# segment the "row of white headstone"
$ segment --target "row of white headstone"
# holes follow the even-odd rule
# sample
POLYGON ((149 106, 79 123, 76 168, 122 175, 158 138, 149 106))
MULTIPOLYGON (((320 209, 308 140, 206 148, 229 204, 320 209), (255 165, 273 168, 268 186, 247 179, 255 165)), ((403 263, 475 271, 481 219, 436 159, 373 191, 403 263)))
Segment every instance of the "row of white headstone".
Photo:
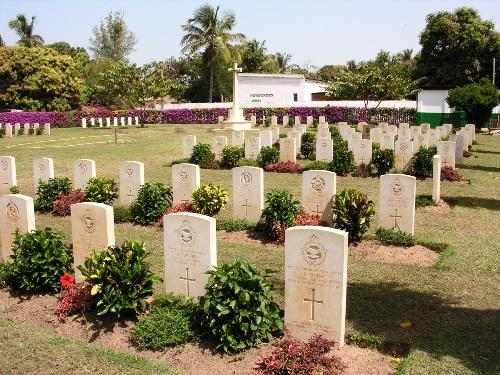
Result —
MULTIPOLYGON (((15 123, 13 127, 10 123, 6 123, 4 124, 0 123, 0 129, 5 128, 5 137, 8 138, 12 138, 14 134, 15 135, 19 135, 19 129, 21 129, 21 124, 19 123, 15 123)), ((36 130, 41 127, 39 123, 34 123, 32 127, 29 123, 24 123, 23 127, 24 129, 24 135, 28 135, 29 129, 32 128, 36 131, 36 130)), ((44 134, 46 135, 50 135, 51 131, 51 127, 50 123, 46 123, 43 125, 44 129, 44 134)))
MULTIPOLYGON (((97 118, 91 117, 88 122, 86 118, 81 118, 81 127, 86 129, 88 125, 92 127, 105 127, 103 126, 110 127, 111 125, 111 118, 107 117, 104 119, 105 123, 103 122, 103 118, 97 118)), ((134 125, 137 126, 139 125, 139 116, 131 117, 130 116, 126 117, 123 116, 119 118, 117 117, 113 117, 113 126, 117 128, 120 121, 120 126, 124 127, 127 126, 132 126, 134 121, 134 125)))
MULTIPOLYGON (((312 127, 314 123, 314 116, 306 116, 306 121, 304 125, 308 127, 312 127)), ((274 116, 270 116, 270 126, 278 126, 278 116, 272 115, 274 116)), ((289 125, 290 116, 286 115, 282 117, 281 125, 285 126, 289 125)), ((250 117, 250 121, 253 126, 257 126, 257 117, 254 113, 250 117)), ((297 125, 303 124, 301 121, 301 116, 294 116, 294 124, 297 125)), ((322 124, 326 123, 326 116, 318 116, 318 124, 322 124)), ((224 121, 225 117, 220 115, 218 118, 218 123, 220 124, 224 121)), ((265 123, 265 118, 262 118, 262 124, 265 123)))

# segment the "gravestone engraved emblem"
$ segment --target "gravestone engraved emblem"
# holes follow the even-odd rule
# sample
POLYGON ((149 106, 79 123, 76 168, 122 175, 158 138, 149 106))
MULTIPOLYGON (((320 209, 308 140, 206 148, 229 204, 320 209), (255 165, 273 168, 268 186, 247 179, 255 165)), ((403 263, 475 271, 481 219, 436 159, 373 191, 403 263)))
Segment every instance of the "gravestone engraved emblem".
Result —
POLYGON ((82 215, 81 218, 84 228, 85 231, 91 233, 95 231, 95 219, 90 210, 86 210, 82 215))
POLYGON ((402 194, 404 190, 401 184, 400 185, 399 179, 396 179, 393 184, 392 189, 393 194, 397 196, 402 194))
POLYGON ((248 172, 243 172, 240 177, 240 183, 241 181, 242 185, 247 186, 251 184, 253 179, 252 174, 248 172))
POLYGON ((3 160, 2 162, 1 160, 0 167, 3 170, 7 170, 8 166, 8 163, 7 162, 3 160))
POLYGON ((45 165, 42 163, 41 162, 38 166, 38 168, 42 173, 45 169, 45 165))
POLYGON ((128 176, 132 176, 133 173, 133 169, 129 167, 128 169, 127 167, 126 173, 128 176))
POLYGON ((182 183, 187 183, 189 179, 187 172, 185 170, 181 170, 178 175, 179 175, 179 177, 182 183))
POLYGON ((322 264, 325 260, 326 256, 326 248, 319 242, 319 238, 315 235, 312 235, 309 241, 303 246, 302 251, 303 258, 305 262, 311 265, 318 265, 322 264))
POLYGON ((19 217, 19 210, 17 206, 12 202, 9 202, 6 207, 6 214, 10 221, 17 222, 19 217))
POLYGON ((84 163, 80 163, 78 167, 79 169, 80 174, 85 175, 87 172, 87 165, 84 163))
POLYGON ((195 232, 193 228, 190 225, 188 221, 183 221, 182 225, 176 230, 178 241, 183 245, 189 245, 193 243, 195 239, 195 232))
POLYGON ((404 143, 403 142, 400 146, 400 150, 405 151, 408 149, 408 144, 404 143))
POLYGON ((316 191, 323 191, 325 187, 325 180, 321 177, 315 176, 311 181, 311 187, 316 191))

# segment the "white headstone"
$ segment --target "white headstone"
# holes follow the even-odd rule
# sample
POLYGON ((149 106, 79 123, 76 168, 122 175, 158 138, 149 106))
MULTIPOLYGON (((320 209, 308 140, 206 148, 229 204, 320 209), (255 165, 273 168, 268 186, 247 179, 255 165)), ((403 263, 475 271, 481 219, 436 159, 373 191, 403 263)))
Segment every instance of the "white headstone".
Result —
POLYGON ((397 132, 399 142, 400 141, 408 141, 411 139, 409 127, 408 129, 406 126, 402 126, 400 125, 397 132))
POLYGON ((1 250, 1 257, 4 263, 10 263, 9 256, 13 254, 11 249, 14 238, 14 233, 17 228, 22 233, 27 233, 35 230, 35 219, 33 198, 19 194, 8 194, 0 197, 0 228, 1 250))
POLYGON ((119 172, 120 180, 119 190, 120 202, 123 205, 129 205, 133 203, 137 198, 138 193, 142 185, 144 185, 144 163, 135 161, 124 161, 120 163, 120 168, 119 172))
POLYGON ((164 283, 167 293, 173 293, 196 299, 205 294, 205 287, 209 278, 207 272, 217 266, 216 231, 216 220, 211 217, 193 213, 173 213, 163 217, 164 237, 165 275, 164 283))
POLYGON ((439 141, 439 131, 436 129, 430 129, 427 133, 429 136, 429 147, 436 146, 436 142, 439 141))
POLYGON ((218 116, 218 123, 219 125, 223 123, 222 122, 224 121, 224 116, 218 116))
POLYGON ((232 169, 232 176, 233 192, 232 196, 233 210, 233 218, 238 219, 245 219, 254 222, 258 222, 260 219, 262 211, 264 207, 264 174, 262 168, 243 166, 245 167, 237 167, 232 169))
POLYGON ((250 118, 251 124, 253 126, 255 126, 257 121, 256 115, 252 114, 250 118))
POLYGON ((232 145, 235 146, 241 147, 244 145, 245 139, 245 134, 243 130, 233 130, 232 133, 232 145))
POLYGON ((301 145, 301 134, 299 131, 295 130, 288 133, 288 137, 293 138, 295 139, 296 143, 295 142, 296 147, 296 151, 295 149, 296 154, 298 154, 300 153, 301 145))
POLYGON ((182 137, 182 150, 183 158, 190 158, 192 154, 194 146, 197 144, 197 139, 195 135, 187 135, 182 137))
POLYGON ((86 159, 80 159, 74 161, 73 178, 73 190, 81 189, 83 191, 85 190, 87 183, 90 178, 96 177, 96 165, 94 160, 86 159))
POLYGON ((0 195, 10 194, 10 188, 17 185, 16 167, 15 158, 10 156, 0 156, 0 195))
POLYGON ((34 182, 34 189, 36 193, 40 180, 41 181, 45 182, 54 177, 54 163, 53 159, 49 158, 42 157, 33 160, 34 182))
POLYGON ((382 150, 389 149, 394 150, 395 144, 395 140, 394 142, 395 137, 394 134, 389 133, 385 133, 381 136, 380 141, 380 149, 382 150))
POLYGON ((429 140, 429 135, 427 134, 417 134, 413 140, 413 149, 415 153, 418 152, 418 151, 421 147, 428 148, 429 140))
POLYGON ((183 202, 187 202, 191 200, 191 195, 193 191, 200 187, 200 168, 198 165, 186 163, 172 165, 172 179, 173 201, 173 205, 183 202))
POLYGON ((320 335, 328 339, 335 340, 341 348, 344 344, 346 305, 347 275, 348 247, 348 233, 337 229, 313 226, 300 226, 287 229, 285 235, 285 327, 292 336, 305 341, 315 335, 320 335))
POLYGON ((412 157, 413 157, 413 142, 408 140, 409 141, 400 141, 399 139, 395 141, 395 165, 396 169, 401 170, 407 170, 412 157))
POLYGON ((395 135, 399 134, 398 133, 398 127, 394 125, 388 125, 387 132, 388 133, 395 135))
POLYGON ((263 131, 259 131, 259 137, 261 141, 261 148, 264 147, 272 147, 273 143, 273 135, 271 130, 261 130, 263 131))
POLYGON ((336 174, 333 172, 321 170, 309 170, 302 173, 302 205, 307 212, 317 216, 321 222, 331 223, 331 199, 336 193, 336 174))
POLYGON ((82 266, 86 258, 90 256, 93 250, 100 251, 115 245, 114 222, 114 218, 113 207, 101 203, 85 202, 71 205, 71 225, 74 263, 75 277, 77 282, 83 281, 78 266, 82 266))
POLYGON ((410 136, 412 140, 416 140, 414 139, 418 136, 416 135, 422 134, 421 131, 421 127, 419 126, 410 126, 410 136))
POLYGON ((135 126, 138 126, 139 124, 139 117, 137 116, 134 117, 134 122, 135 126))
POLYGON ((132 117, 127 117, 127 124, 128 126, 132 126, 132 117))
POLYGON ((271 126, 270 129, 272 132, 272 136, 273 144, 277 142, 278 142, 280 133, 280 128, 277 126, 271 126))
POLYGON ((290 161, 295 163, 296 161, 296 139, 294 138, 281 138, 279 139, 280 149, 280 159, 278 159, 282 162, 290 161))
POLYGON ((90 123, 91 127, 94 127, 95 125, 95 118, 93 117, 90 118, 90 123))
POLYGON ((294 124, 297 125, 301 124, 301 120, 300 116, 295 116, 294 119, 294 124))
POLYGON ((17 136, 21 127, 20 123, 15 123, 14 128, 15 133, 17 136))
POLYGON ((401 174, 388 174, 380 176, 379 216, 379 226, 386 229, 398 230, 413 235, 414 231, 415 207, 416 183, 416 178, 412 176, 401 174))
POLYGON ((289 117, 290 116, 286 115, 282 117, 282 122, 283 126, 288 126, 289 124, 289 117))
POLYGON ((38 123, 34 123, 34 126, 33 127, 35 131, 39 128, 40 128, 40 124, 38 123))
POLYGON ((110 117, 106 117, 106 127, 110 127, 111 125, 111 121, 110 117))
POLYGON ((113 125, 114 127, 118 127, 118 119, 119 118, 115 117, 113 119, 113 125))
POLYGON ((10 123, 6 123, 8 124, 5 124, 5 134, 6 138, 12 138, 13 135, 12 126, 10 123))
POLYGON ((437 147, 437 154, 441 156, 441 163, 443 167, 446 166, 453 167, 451 168, 455 169, 455 150, 456 146, 454 142, 448 141, 438 141, 436 145, 437 147))
POLYGON ((434 155, 433 158, 433 183, 432 198, 434 202, 439 202, 440 198, 441 174, 441 157, 438 155, 434 155))
POLYGON ((87 122, 86 118, 82 118, 81 121, 81 126, 82 128, 86 128, 87 126, 87 122))
POLYGON ((222 152, 223 150, 227 145, 227 137, 225 136, 214 136, 212 142, 212 151, 215 155, 215 160, 220 161, 222 156, 222 152))
POLYGON ((261 146, 261 142, 260 137, 256 136, 258 137, 253 136, 246 139, 245 144, 245 159, 257 160, 258 157, 260 153, 261 146))
POLYGON ((23 128, 24 126, 24 135, 28 135, 29 134, 30 124, 28 123, 24 123, 23 128))
POLYGON ((370 140, 374 143, 380 144, 380 140, 382 136, 382 129, 380 128, 371 128, 370 131, 370 140))
POLYGON ((45 123, 44 126, 44 133, 49 136, 50 136, 51 132, 51 127, 50 123, 45 123))
POLYGON ((423 123, 420 125, 421 129, 421 133, 423 134, 427 134, 430 129, 430 124, 428 123, 423 123))
POLYGON ((382 133, 387 133, 388 131, 389 124, 386 122, 379 122, 379 125, 378 123, 380 130, 381 128, 382 133))
POLYGON ((450 141, 455 142, 455 166, 459 165, 463 165, 463 151, 464 145, 463 147, 464 142, 462 134, 453 134, 449 136, 450 141))
POLYGON ((274 116, 271 116, 271 126, 277 126, 278 124, 278 120, 276 115, 272 115, 274 116))
POLYGON ((333 141, 330 137, 330 139, 317 139, 316 142, 316 160, 318 161, 331 162, 333 159, 333 141))
POLYGON ((352 150, 354 157, 354 162, 359 165, 363 164, 367 165, 371 163, 372 153, 372 141, 368 139, 358 139, 360 140, 355 140, 351 142, 352 146, 352 150))
MULTIPOLYGON (((470 133, 472 136, 472 140, 474 141, 476 140, 475 129, 476 129, 475 124, 467 124, 466 123, 465 128, 469 129, 470 133)), ((450 130, 447 132, 449 133, 452 131, 450 130)), ((452 125, 450 124, 443 124, 446 125, 452 125)))
POLYGON ((98 125, 101 129, 103 126, 103 120, 100 116, 98 119, 98 125))
POLYGON ((324 128, 318 128, 317 135, 317 139, 331 139, 331 134, 329 128, 324 128))
POLYGON ((318 120, 319 124, 327 123, 326 122, 326 116, 319 116, 318 120))
POLYGON ((120 119, 120 124, 122 127, 126 126, 125 117, 122 116, 120 119))
POLYGON ((308 116, 307 115, 306 120, 307 127, 312 127, 313 125, 313 116, 308 116))

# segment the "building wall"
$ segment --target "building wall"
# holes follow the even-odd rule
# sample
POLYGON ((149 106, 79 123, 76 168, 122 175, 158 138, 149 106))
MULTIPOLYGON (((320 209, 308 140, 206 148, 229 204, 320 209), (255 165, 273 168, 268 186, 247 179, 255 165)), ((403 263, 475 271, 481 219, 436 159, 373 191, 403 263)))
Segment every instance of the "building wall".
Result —
POLYGON ((275 75, 264 75, 260 76, 253 74, 247 75, 243 73, 238 75, 239 91, 239 100, 241 104, 262 104, 272 106, 278 103, 298 101, 299 102, 310 101, 310 95, 308 99, 304 87, 305 78, 300 75, 285 75, 281 76, 275 75), (296 100, 294 100, 294 94, 296 94, 296 100))

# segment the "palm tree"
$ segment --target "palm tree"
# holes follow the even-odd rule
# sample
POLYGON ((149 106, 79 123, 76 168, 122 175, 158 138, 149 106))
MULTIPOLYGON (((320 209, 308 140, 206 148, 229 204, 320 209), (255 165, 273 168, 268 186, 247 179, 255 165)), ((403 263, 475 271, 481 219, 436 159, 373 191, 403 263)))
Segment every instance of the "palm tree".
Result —
POLYGON ((284 73, 288 71, 290 67, 289 64, 291 59, 291 55, 287 53, 281 53, 279 52, 274 55, 276 63, 278 70, 279 73, 284 73))
POLYGON ((0 47, 6 46, 5 45, 5 44, 0 34, 0 47))
POLYGON ((37 34, 33 34, 33 30, 36 17, 33 16, 30 23, 28 23, 26 16, 22 14, 18 14, 15 19, 9 21, 8 26, 12 29, 18 34, 19 38, 18 44, 26 47, 30 47, 43 46, 44 42, 43 38, 37 34))
POLYGON ((190 55, 202 50, 210 70, 209 101, 212 103, 214 82, 214 66, 219 55, 227 61, 232 57, 233 59, 238 57, 238 50, 231 44, 235 42, 243 42, 245 38, 243 34, 230 32, 236 24, 233 12, 225 12, 219 16, 219 5, 215 8, 209 5, 204 5, 195 10, 194 14, 182 28, 185 33, 181 40, 182 52, 190 55))

